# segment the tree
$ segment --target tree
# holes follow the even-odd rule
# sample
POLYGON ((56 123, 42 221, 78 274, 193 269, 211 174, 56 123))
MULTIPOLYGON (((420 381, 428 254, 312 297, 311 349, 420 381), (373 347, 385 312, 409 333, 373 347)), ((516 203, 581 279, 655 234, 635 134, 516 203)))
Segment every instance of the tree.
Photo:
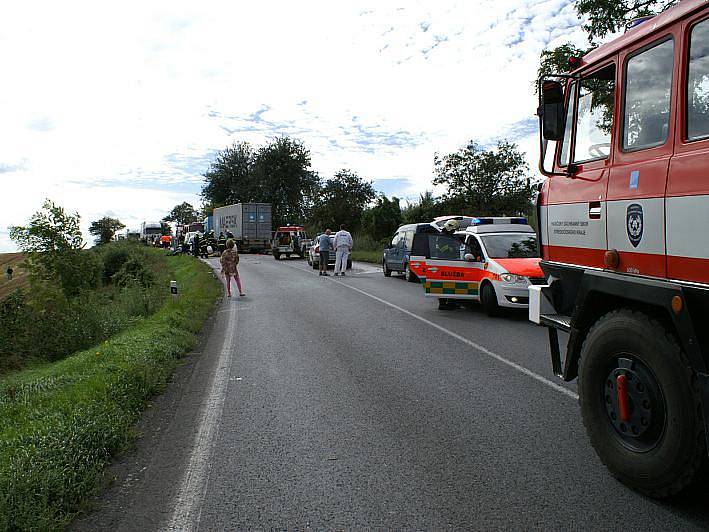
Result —
POLYGON ((308 218, 320 187, 320 181, 316 173, 310 169, 311 163, 310 152, 301 141, 284 136, 275 138, 268 144, 257 151, 252 168, 252 180, 248 190, 250 201, 271 203, 273 222, 276 226, 291 223, 299 223, 308 218))
POLYGON ((22 251, 28 255, 23 265, 28 269, 32 282, 45 281, 58 282, 67 296, 74 296, 82 290, 96 287, 99 279, 99 266, 95 254, 83 251, 84 244, 80 228, 80 217, 77 213, 69 214, 61 207, 46 199, 41 210, 32 216, 27 226, 14 226, 10 228, 10 236, 22 251))
POLYGON ((199 213, 189 202, 184 202, 175 206, 169 214, 162 219, 163 222, 177 222, 179 225, 183 225, 198 221, 199 213))
POLYGON ((443 198, 450 206, 478 215, 514 215, 530 212, 533 191, 528 174, 529 169, 517 145, 505 140, 500 140, 494 150, 485 150, 472 140, 468 145, 454 153, 441 157, 436 155, 434 159, 435 173, 434 184, 447 186, 447 191, 443 198))
POLYGON ((126 227, 125 225, 115 218, 108 217, 104 217, 96 221, 92 222, 88 232, 97 237, 95 243, 98 245, 106 244, 112 241, 116 232, 126 227))
POLYGON ((390 201, 385 195, 381 194, 376 199, 375 205, 367 209, 362 213, 361 220, 362 230, 371 236, 376 240, 381 240, 391 236, 402 223, 402 212, 399 203, 399 199, 393 196, 390 201))
POLYGON ((420 195, 418 202, 410 204, 402 211, 403 221, 406 223, 416 223, 432 221, 436 217, 444 214, 445 207, 445 203, 440 201, 434 197, 432 191, 426 191, 420 195))
POLYGON ((568 73, 572 70, 569 62, 570 57, 581 57, 593 49, 593 47, 586 49, 577 48, 573 43, 567 43, 551 50, 545 50, 541 53, 537 76, 538 78, 547 75, 568 73))
POLYGON ((589 42, 594 43, 610 34, 614 33, 627 27, 628 23, 634 19, 639 17, 656 14, 676 4, 680 0, 576 0, 575 7, 580 17, 585 17, 589 21, 582 27, 588 34, 589 42))
POLYGON ((375 191, 371 183, 365 181, 355 173, 346 169, 342 169, 335 174, 332 179, 327 180, 321 190, 313 210, 313 219, 323 230, 327 227, 334 229, 339 228, 339 224, 346 224, 351 231, 355 231, 359 228, 363 211, 375 196, 375 191))
POLYGON ((204 175, 205 181, 201 194, 206 208, 210 210, 215 207, 237 203, 245 203, 257 201, 259 194, 259 187, 253 175, 253 167, 255 159, 255 152, 248 142, 237 142, 217 153, 215 160, 204 175))

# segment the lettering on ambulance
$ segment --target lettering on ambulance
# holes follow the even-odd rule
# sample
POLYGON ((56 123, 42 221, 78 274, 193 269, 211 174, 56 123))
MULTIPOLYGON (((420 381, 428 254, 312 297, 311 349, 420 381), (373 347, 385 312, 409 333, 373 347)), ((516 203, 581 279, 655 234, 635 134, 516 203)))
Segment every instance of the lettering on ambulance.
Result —
POLYGON ((667 223, 667 248, 668 276, 674 279, 704 283, 709 283, 709 194, 698 196, 668 197, 666 201, 667 223))
POLYGON ((620 264, 618 271, 625 273, 645 275, 659 277, 665 277, 665 244, 664 239, 665 231, 664 198, 653 198, 641 199, 634 199, 610 201, 606 203, 608 220, 608 248, 619 250, 620 264))
POLYGON ((432 296, 437 297, 444 294, 463 299, 477 299, 480 280, 489 275, 481 263, 473 263, 465 261, 453 260, 427 259, 426 270, 426 276, 422 283, 426 296, 432 296))
POLYGON ((543 216, 547 221, 547 232, 546 243, 543 243, 544 257, 552 261, 603 268, 603 258, 606 250, 605 217, 605 203, 600 201, 600 219, 591 219, 589 213, 591 204, 587 203, 558 204, 542 207, 543 216))

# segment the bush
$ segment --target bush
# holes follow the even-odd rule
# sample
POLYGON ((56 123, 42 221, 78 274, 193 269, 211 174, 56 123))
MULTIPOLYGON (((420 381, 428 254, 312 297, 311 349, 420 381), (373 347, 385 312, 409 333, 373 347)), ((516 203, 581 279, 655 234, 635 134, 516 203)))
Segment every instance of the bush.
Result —
POLYGON ((130 250, 127 246, 117 245, 118 244, 105 246, 105 250, 102 254, 103 269, 102 274, 102 279, 105 284, 109 284, 115 274, 119 272, 121 268, 131 255, 130 250))
MULTIPOLYGON (((58 362, 13 374, 0 380, 0 485, 0 530, 62 530, 82 507, 83 501, 100 487, 103 469, 112 455, 126 448, 134 434, 132 427, 137 420, 149 397, 166 384, 179 358, 194 344, 198 332, 222 289, 205 265, 188 257, 176 257, 163 265, 182 286, 181 299, 176 302, 168 301, 154 316, 138 320, 135 325, 109 340, 58 362), (157 342, 155 338, 170 338, 170 342, 157 342)), ((93 293, 83 304, 95 304, 105 309, 113 308, 92 300, 109 296, 93 293)))
POLYGON ((54 361, 108 338, 135 322, 138 318, 148 316, 161 306, 167 294, 166 257, 157 251, 117 245, 115 251, 110 243, 100 255, 84 251, 58 254, 57 261, 68 269, 60 278, 67 281, 67 286, 58 287, 56 283, 34 281, 29 294, 17 294, 5 299, 0 307, 0 372, 17 368, 28 361, 54 361), (98 290, 99 279, 125 259, 111 278, 114 284, 98 290), (70 265, 76 266, 72 272, 70 265))

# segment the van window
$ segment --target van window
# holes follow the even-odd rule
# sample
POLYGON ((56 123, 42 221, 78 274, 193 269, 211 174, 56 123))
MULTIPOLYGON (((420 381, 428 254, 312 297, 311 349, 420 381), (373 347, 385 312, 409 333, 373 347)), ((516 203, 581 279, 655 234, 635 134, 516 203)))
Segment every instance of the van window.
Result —
POLYGON ((576 124, 576 137, 574 163, 607 158, 610 153, 615 93, 615 65, 612 64, 582 79, 580 83, 576 124))
POLYGON ((571 135, 573 128, 574 105, 575 83, 577 82, 572 82, 569 86, 569 93, 567 113, 565 123, 565 130, 561 148, 560 165, 565 166, 568 164, 570 156, 571 135))
POLYGON ((414 233, 413 231, 406 231, 405 234, 405 245, 408 250, 411 250, 413 245, 413 241, 414 233))
POLYGON ((623 149, 628 150, 637 150, 665 144, 669 134, 670 103, 674 57, 674 41, 669 39, 628 59, 626 66, 624 117, 623 128, 623 149))
POLYGON ((709 20, 705 20, 694 27, 691 32, 687 95, 687 139, 692 140, 709 136, 709 20))
POLYGON ((396 233, 392 239, 391 244, 392 247, 398 246, 397 245, 400 239, 401 234, 400 233, 396 233))

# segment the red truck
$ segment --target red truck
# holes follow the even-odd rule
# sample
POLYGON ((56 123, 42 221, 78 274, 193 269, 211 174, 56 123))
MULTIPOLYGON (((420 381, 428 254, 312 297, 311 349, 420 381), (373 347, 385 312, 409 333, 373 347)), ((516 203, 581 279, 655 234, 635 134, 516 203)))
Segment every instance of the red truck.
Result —
POLYGON ((547 177, 538 194, 539 239, 546 284, 530 287, 530 320, 548 327, 553 371, 567 382, 577 378, 581 413, 591 444, 610 471, 622 482, 650 496, 660 498, 671 496, 690 485, 707 461, 709 409, 709 7, 704 0, 684 0, 668 10, 631 28, 622 36, 571 62, 574 70, 569 74, 542 77, 539 81, 540 105, 540 171, 547 177), (560 332, 564 333, 565 350, 559 347, 560 332))

